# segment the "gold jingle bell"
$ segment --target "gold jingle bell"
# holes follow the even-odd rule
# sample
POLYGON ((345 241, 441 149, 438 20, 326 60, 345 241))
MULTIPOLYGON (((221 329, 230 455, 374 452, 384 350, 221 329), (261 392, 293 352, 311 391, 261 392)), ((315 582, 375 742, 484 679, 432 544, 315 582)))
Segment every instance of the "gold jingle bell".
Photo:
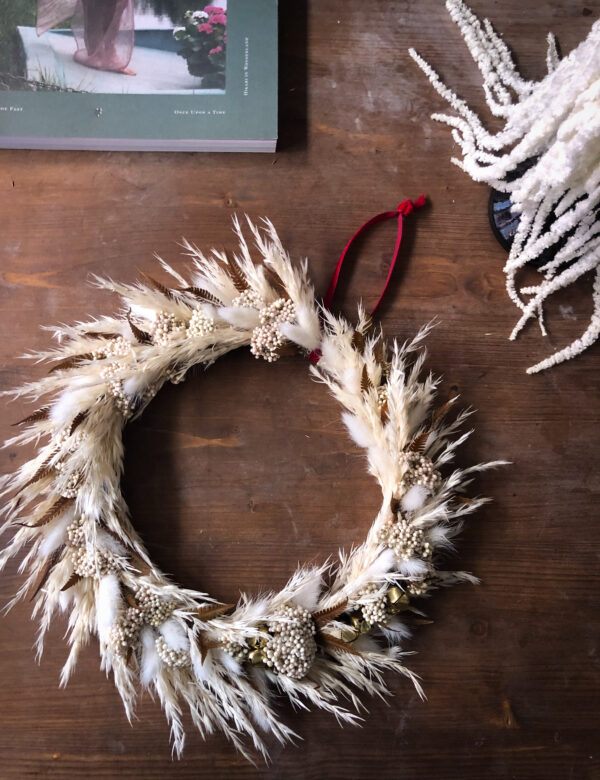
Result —
POLYGON ((387 599, 389 603, 389 607, 392 614, 397 614, 410 608, 409 596, 397 586, 392 586, 387 592, 387 599))
POLYGON ((354 629, 360 634, 364 634, 368 633, 371 629, 371 624, 363 619, 358 615, 351 616, 351 622, 354 629))

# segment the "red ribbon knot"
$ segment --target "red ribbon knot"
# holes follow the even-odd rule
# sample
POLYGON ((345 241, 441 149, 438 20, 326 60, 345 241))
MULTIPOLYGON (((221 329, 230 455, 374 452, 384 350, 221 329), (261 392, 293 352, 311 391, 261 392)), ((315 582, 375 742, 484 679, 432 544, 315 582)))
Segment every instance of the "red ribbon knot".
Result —
POLYGON ((408 199, 399 204, 396 211, 404 216, 410 215, 415 208, 416 209, 423 207, 426 202, 425 197, 422 193, 415 201, 408 199))

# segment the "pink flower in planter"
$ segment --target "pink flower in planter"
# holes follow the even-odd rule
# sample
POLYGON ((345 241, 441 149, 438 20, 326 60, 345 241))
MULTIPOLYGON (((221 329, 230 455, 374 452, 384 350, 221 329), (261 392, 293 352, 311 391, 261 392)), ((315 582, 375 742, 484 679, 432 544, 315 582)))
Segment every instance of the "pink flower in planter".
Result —
POLYGON ((209 51, 209 55, 211 55, 222 52, 222 48, 220 45, 216 47, 209 51))
POLYGON ((221 14, 225 12, 224 8, 212 5, 207 5, 204 9, 205 12, 210 14, 212 13, 221 14))
POLYGON ((223 14, 215 14, 210 17, 209 22, 213 24, 219 24, 226 25, 227 23, 227 17, 223 14))
POLYGON ((213 32, 213 28, 211 24, 209 23, 203 23, 199 25, 198 26, 198 31, 200 32, 204 32, 208 34, 212 33, 213 32))

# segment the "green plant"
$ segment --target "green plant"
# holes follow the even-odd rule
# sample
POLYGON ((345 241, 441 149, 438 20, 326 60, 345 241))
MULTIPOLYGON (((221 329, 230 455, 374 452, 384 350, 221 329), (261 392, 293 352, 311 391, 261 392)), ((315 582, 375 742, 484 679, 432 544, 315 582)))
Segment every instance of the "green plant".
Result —
POLYGON ((15 89, 23 88, 22 79, 25 75, 25 58, 20 37, 16 26, 36 26, 37 0, 0 0, 0 71, 2 75, 2 82, 0 88, 15 89))
POLYGON ((175 29, 173 34, 175 38, 181 45, 178 54, 186 59, 190 74, 203 78, 203 87, 214 88, 225 88, 225 73, 227 34, 227 22, 226 11, 219 6, 207 5, 202 11, 186 11, 184 15, 184 25, 175 29))

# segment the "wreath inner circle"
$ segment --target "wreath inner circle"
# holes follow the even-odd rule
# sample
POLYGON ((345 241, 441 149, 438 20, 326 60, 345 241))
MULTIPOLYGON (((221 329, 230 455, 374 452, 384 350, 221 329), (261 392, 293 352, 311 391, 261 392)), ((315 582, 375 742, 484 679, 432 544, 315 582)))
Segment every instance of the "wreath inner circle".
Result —
POLYGON ((2 483, 7 521, 1 530, 14 529, 14 535, 0 555, 0 567, 29 544, 23 563, 29 575, 12 603, 30 593, 39 622, 38 651, 58 609, 68 611, 70 652, 60 678, 67 683, 81 648, 93 634, 98 637, 103 668, 111 672, 129 718, 133 715, 138 681, 157 692, 170 724, 175 752, 180 754, 184 745, 183 704, 203 736, 219 728, 246 757, 252 758, 245 735, 266 758, 265 731, 283 743, 296 735, 278 716, 272 700, 273 689, 288 696, 293 705, 322 707, 344 722, 356 723, 358 716, 343 701, 362 709, 361 694, 388 693, 384 672, 389 668, 409 677, 421 693, 419 682, 404 664, 401 644, 408 637, 417 602, 441 586, 475 578, 441 568, 443 551, 450 546, 464 518, 485 500, 463 496, 474 472, 492 464, 449 470, 456 449, 469 434, 457 432, 469 412, 447 419, 455 398, 441 405, 435 401, 437 380, 420 374, 426 356, 421 344, 428 327, 409 342, 389 344, 360 308, 356 326, 318 307, 305 264, 293 265, 269 221, 260 229, 248 223, 260 261, 256 263, 238 222, 234 223, 240 246, 233 258, 215 250, 208 257, 190 243, 184 245, 195 266, 189 280, 161 260, 177 284, 168 286, 143 273, 142 282, 132 285, 96 278, 95 283, 122 296, 123 313, 55 329, 59 347, 29 356, 53 362, 49 376, 12 391, 13 396, 49 399, 20 423, 24 428, 9 444, 38 443, 36 455, 2 483), (354 442, 365 452, 369 471, 381 487, 382 503, 364 541, 322 566, 300 566, 280 592, 256 596, 242 594, 237 604, 224 604, 204 593, 176 585, 153 563, 136 531, 121 492, 124 424, 140 415, 165 382, 180 383, 193 365, 209 366, 227 352, 247 345, 254 357, 274 363, 288 343, 311 357, 313 377, 326 386, 342 408, 342 418, 354 442))
POLYGON ((246 348, 224 356, 208 370, 190 370, 182 386, 164 386, 139 419, 123 429, 124 459, 122 492, 133 522, 151 560, 174 581, 207 592, 224 603, 237 602, 240 591, 255 594, 280 589, 300 562, 318 563, 333 558, 349 539, 362 539, 381 505, 381 492, 375 480, 365 472, 363 453, 348 437, 337 402, 312 377, 306 357, 294 347, 273 365, 254 358, 246 348))

